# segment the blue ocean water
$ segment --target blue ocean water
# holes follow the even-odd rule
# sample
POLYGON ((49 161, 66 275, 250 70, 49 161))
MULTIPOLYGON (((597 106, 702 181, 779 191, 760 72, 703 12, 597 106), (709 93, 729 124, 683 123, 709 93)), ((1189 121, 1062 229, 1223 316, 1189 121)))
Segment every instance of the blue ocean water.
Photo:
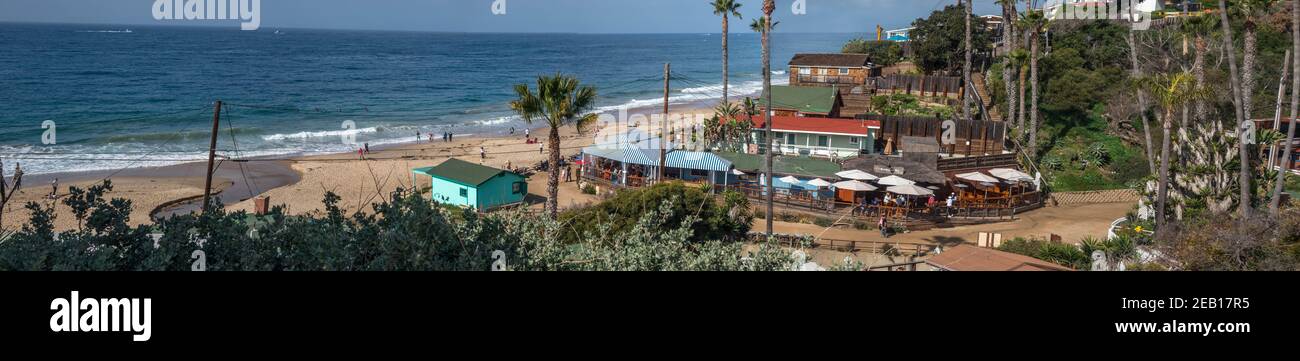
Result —
MULTIPOLYGON (((462 135, 498 133, 527 126, 507 108, 516 83, 532 83, 539 74, 566 73, 597 87, 600 109, 657 106, 662 100, 663 63, 671 62, 678 81, 673 82, 672 104, 700 104, 721 96, 720 34, 589 35, 585 34, 483 34, 275 29, 247 32, 226 28, 0 24, 0 152, 9 168, 17 159, 29 174, 155 166, 205 159, 215 99, 227 101, 219 148, 233 157, 328 153, 352 150, 340 141, 344 120, 354 121, 357 141, 379 145, 414 141, 415 132, 440 134, 448 130, 462 135), (54 120, 57 144, 42 145, 43 121, 54 120)), ((731 35, 731 94, 752 96, 761 89, 760 37, 752 33, 731 35)), ((773 38, 774 83, 786 83, 785 65, 796 52, 832 52, 857 34, 777 34, 773 38)))

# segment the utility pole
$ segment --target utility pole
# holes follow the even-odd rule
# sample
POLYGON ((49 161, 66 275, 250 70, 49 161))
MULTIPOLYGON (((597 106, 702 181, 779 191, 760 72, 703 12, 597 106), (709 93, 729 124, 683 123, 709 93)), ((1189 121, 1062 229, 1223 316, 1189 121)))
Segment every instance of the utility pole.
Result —
POLYGON ((202 208, 204 215, 208 212, 210 205, 210 201, 214 168, 215 153, 219 128, 220 113, 223 105, 223 101, 217 100, 215 103, 212 129, 206 177, 202 208))
POLYGON ((664 181, 666 162, 666 152, 668 136, 667 127, 667 122, 669 111, 670 76, 671 63, 665 63, 664 70, 664 91, 663 114, 661 119, 660 149, 660 155, 658 171, 658 182, 664 181))
POLYGON ((765 0, 763 6, 764 20, 764 31, 762 35, 762 56, 765 98, 766 107, 764 111, 765 126, 764 145, 765 159, 764 176, 766 183, 766 197, 767 203, 765 217, 767 242, 772 242, 774 235, 774 185, 772 144, 773 128, 772 110, 773 103, 771 83, 771 66, 770 62, 771 50, 770 36, 773 22, 772 15, 775 9, 774 0, 765 0))

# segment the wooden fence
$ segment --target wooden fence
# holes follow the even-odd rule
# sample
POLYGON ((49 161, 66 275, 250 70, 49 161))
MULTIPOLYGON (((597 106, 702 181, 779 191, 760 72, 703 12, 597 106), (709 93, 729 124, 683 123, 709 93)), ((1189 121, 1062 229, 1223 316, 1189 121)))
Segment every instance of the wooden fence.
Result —
POLYGON ((893 74, 875 79, 875 88, 877 92, 887 91, 896 93, 900 92, 908 94, 916 93, 921 96, 946 97, 962 95, 962 79, 958 77, 918 75, 893 74))
MULTIPOLYGON (((955 132, 956 144, 942 146, 944 153, 957 154, 962 154, 966 156, 976 156, 1000 154, 1005 150, 1005 141, 1006 123, 978 120, 955 120, 956 126, 955 132)), ((871 114, 857 116, 861 119, 877 120, 881 122, 881 140, 891 139, 898 145, 902 136, 926 137, 933 138, 942 145, 943 124, 945 120, 934 117, 898 116, 871 114)))

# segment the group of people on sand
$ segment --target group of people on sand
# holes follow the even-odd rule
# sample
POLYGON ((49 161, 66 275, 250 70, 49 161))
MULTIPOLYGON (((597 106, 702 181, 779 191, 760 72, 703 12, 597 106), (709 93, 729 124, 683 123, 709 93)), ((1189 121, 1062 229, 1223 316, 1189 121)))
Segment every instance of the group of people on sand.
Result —
MULTIPOLYGON (((442 140, 445 142, 450 142, 454 140, 454 133, 450 132, 444 132, 442 135, 442 140)), ((418 131, 415 133, 416 139, 417 144, 422 141, 422 133, 418 131)), ((427 135, 429 143, 434 143, 434 134, 430 132, 427 135)))

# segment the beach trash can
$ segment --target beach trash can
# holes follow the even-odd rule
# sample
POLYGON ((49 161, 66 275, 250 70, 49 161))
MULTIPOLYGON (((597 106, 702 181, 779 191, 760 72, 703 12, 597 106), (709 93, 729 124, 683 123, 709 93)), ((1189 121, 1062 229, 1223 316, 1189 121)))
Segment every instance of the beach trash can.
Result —
POLYGON ((254 213, 257 215, 266 215, 269 211, 269 207, 270 201, 269 196, 259 196, 254 199, 255 206, 254 213))

